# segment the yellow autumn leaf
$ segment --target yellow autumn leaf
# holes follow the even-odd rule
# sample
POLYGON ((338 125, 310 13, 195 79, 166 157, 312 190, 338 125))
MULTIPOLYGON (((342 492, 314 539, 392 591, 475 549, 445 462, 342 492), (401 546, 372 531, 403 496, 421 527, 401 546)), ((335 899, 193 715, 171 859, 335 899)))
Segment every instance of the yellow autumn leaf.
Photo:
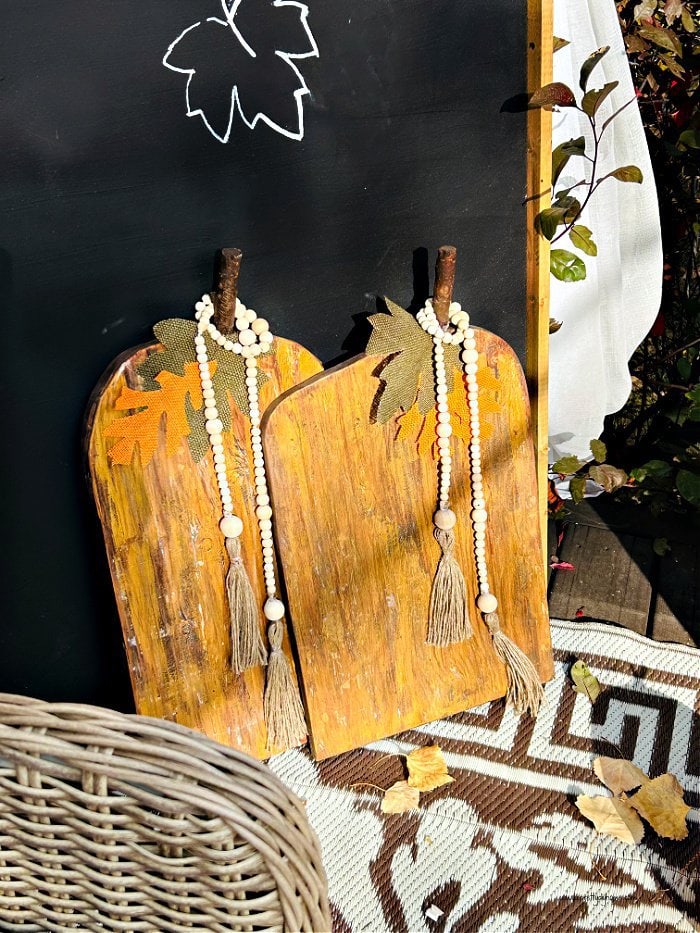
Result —
MULTIPOLYGON (((105 435, 117 439, 108 452, 113 463, 125 465, 130 463, 138 445, 141 462, 144 466, 150 462, 157 447, 162 425, 164 425, 167 454, 173 454, 183 439, 189 436, 191 429, 188 421, 185 401, 188 395, 195 411, 201 409, 203 401, 198 366, 196 362, 184 363, 184 376, 164 370, 155 378, 160 388, 156 390, 142 391, 125 386, 115 403, 115 410, 124 411, 138 409, 133 413, 116 419, 106 428, 105 435)), ((214 372, 216 364, 212 362, 211 367, 214 372)))
MULTIPOLYGON (((417 458, 430 456, 437 461, 438 454, 436 428, 437 424, 437 413, 434 406, 425 415, 421 414, 417 403, 397 417, 397 439, 416 445, 417 458)), ((479 401, 481 438, 487 439, 493 435, 494 426, 484 415, 496 415, 499 410, 495 397, 499 387, 498 381, 486 362, 486 358, 482 355, 479 359, 477 378, 479 390, 479 401)), ((454 437, 468 442, 471 436, 469 411, 465 383, 462 371, 457 369, 452 390, 447 397, 454 437)))
POLYGON ((385 813, 403 813, 407 811, 418 807, 420 795, 418 789, 411 787, 407 781, 397 781, 385 791, 381 804, 381 810, 385 813))
POLYGON ((440 748, 437 744, 416 749, 407 755, 408 785, 421 791, 428 791, 453 782, 454 778, 448 774, 447 766, 440 748))
POLYGON ((575 803, 580 812, 593 823, 596 830, 600 833, 614 837, 629 845, 636 845, 642 840, 644 833, 644 827, 638 816, 626 801, 611 797, 579 795, 576 799, 575 803))
POLYGON ((608 757, 597 757, 593 763, 593 770, 603 784, 611 790, 614 795, 618 795, 636 788, 649 782, 648 776, 631 762, 625 759, 615 759, 608 757))
POLYGON ((683 802, 683 789, 674 775, 667 773, 645 783, 636 794, 628 798, 630 803, 658 834, 666 838, 677 840, 685 839, 688 835, 686 817, 691 808, 683 802))

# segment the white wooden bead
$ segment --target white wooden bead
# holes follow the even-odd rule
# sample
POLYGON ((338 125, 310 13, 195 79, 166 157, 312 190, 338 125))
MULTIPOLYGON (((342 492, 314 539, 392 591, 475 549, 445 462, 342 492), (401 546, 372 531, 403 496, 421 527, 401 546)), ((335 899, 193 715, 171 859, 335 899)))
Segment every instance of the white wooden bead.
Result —
POLYGON ((448 438, 452 433, 452 426, 448 423, 438 423, 436 430, 438 437, 444 438, 448 438))
POLYGON ((461 354, 461 358, 464 363, 471 364, 478 362, 478 352, 474 349, 464 349, 461 354))
POLYGON ((281 600, 274 598, 268 598, 264 604, 263 611, 266 618, 270 621, 278 621, 284 617, 285 611, 284 605, 281 600))
POLYGON ((439 423, 449 423, 451 417, 449 412, 438 412, 437 419, 439 423))
POLYGON ((220 529, 225 536, 230 538, 239 537, 243 530, 243 522, 237 515, 227 515, 226 517, 222 518, 219 524, 220 529))
POLYGON ((475 508, 471 511, 471 517, 473 522, 477 523, 486 522, 487 518, 487 511, 483 508, 475 508))
POLYGON ((477 606, 481 612, 486 614, 495 612, 498 606, 498 602, 496 598, 493 594, 487 592, 480 595, 477 600, 477 606))
POLYGON ((258 318, 251 323, 251 328, 255 334, 259 336, 263 334, 264 332, 269 331, 269 325, 267 321, 263 318, 258 318))
POLYGON ((433 519, 435 526, 443 530, 450 530, 456 525, 456 515, 451 509, 440 509, 434 513, 433 519))
POLYGON ((221 444, 223 441, 223 437, 221 433, 215 433, 209 435, 210 440, 210 444, 214 445, 215 444, 221 444))
POLYGON ((272 509, 268 504, 263 506, 258 506, 256 509, 256 516, 261 520, 269 520, 272 516, 272 509))
POLYGON ((272 527, 272 523, 270 519, 259 519, 259 526, 261 531, 270 531, 272 527))
POLYGON ((203 392, 206 390, 213 390, 213 384, 210 378, 205 378, 201 380, 201 385, 203 392))
POLYGON ((250 330, 242 330, 239 334, 239 341, 242 347, 248 347, 252 345, 256 342, 256 335, 250 330))
POLYGON ((206 406, 204 411, 205 417, 208 421, 210 419, 218 418, 218 409, 214 406, 206 406))
POLYGON ((256 502, 258 506, 264 506, 269 504, 270 500, 268 495, 264 494, 265 495, 260 495, 256 496, 256 502))

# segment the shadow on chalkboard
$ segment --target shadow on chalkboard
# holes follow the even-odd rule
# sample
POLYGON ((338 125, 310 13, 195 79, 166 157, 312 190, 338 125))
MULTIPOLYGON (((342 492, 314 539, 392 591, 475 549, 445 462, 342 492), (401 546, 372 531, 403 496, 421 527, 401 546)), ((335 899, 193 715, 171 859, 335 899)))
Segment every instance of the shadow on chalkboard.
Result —
MULTIPOLYGON (((342 353, 328 362, 326 366, 327 369, 344 362, 363 352, 367 345, 371 330, 368 319, 371 314, 386 312, 386 306, 382 295, 376 295, 374 302, 374 307, 369 310, 365 310, 352 316, 353 322, 353 327, 342 344, 342 353)), ((414 314, 424 306, 426 300, 431 293, 430 280, 429 254, 426 247, 418 247, 413 252, 412 268, 413 284, 413 296, 407 310, 414 314)))

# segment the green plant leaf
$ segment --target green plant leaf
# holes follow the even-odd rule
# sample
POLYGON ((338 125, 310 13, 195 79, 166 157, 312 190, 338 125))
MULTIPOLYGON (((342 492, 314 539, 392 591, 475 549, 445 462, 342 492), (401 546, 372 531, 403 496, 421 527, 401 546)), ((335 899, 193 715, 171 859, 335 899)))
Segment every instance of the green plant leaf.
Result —
POLYGON ((572 499, 576 505, 582 502, 585 496, 586 482, 586 476, 577 475, 572 478, 569 483, 569 489, 572 499))
POLYGON ((567 46, 570 44, 570 40, 568 40, 555 36, 553 38, 553 51, 554 53, 567 46))
POLYGON ((666 537, 661 537, 653 539, 653 549, 654 553, 661 557, 666 556, 671 551, 671 547, 666 537))
POLYGON ((685 469, 680 469, 676 478, 676 484, 678 491, 684 499, 693 505, 700 506, 700 474, 695 473, 685 469))
POLYGON ((658 47, 674 53, 681 58, 682 55, 682 46, 680 41, 673 30, 657 26, 649 25, 644 25, 639 28, 638 33, 641 37, 650 41, 658 47))
POLYGON ((545 209, 538 214, 535 219, 535 223, 536 227, 541 234, 550 241, 554 236, 559 225, 565 223, 566 209, 555 207, 551 207, 545 209))
POLYGON ((597 246, 591 239, 592 231, 588 228, 582 225, 574 225, 570 230, 569 235, 572 245, 588 255, 592 256, 596 256, 598 251, 597 246))
POLYGON ((700 130, 687 129, 680 134, 678 142, 687 147, 696 149, 700 148, 700 130))
POLYGON ((554 82, 544 86, 533 93, 530 98, 529 103, 530 107, 541 107, 550 111, 554 106, 562 107, 575 107, 576 105, 574 94, 568 86, 560 82, 554 82))
POLYGON ((641 466, 632 470, 630 475, 636 482, 641 484, 648 478, 662 480, 670 477, 673 471, 671 464, 666 461, 658 459, 652 459, 641 466))
POLYGON ((692 14, 688 8, 684 6, 681 13, 681 21, 684 28, 687 32, 692 34, 696 32, 697 26, 692 14))
POLYGON ((573 455, 565 455, 555 462, 552 467, 552 471, 560 474, 567 475, 575 473, 586 463, 573 455))
POLYGON ((601 692, 601 686, 597 679, 592 673, 586 664, 580 660, 576 660, 572 666, 570 672, 570 676, 574 683, 574 690, 579 693, 586 695, 593 704, 601 692))
POLYGON ((686 394, 686 398, 695 403, 696 404, 700 405, 700 383, 691 388, 686 394))
POLYGON ((572 156, 582 156, 585 152, 585 138, 582 136, 577 138, 573 138, 559 145, 553 150, 552 157, 552 187, 555 186, 564 168, 572 156))
POLYGON ((618 468, 608 464, 602 464, 590 467, 589 474, 590 479, 600 485, 607 492, 613 492, 621 487, 626 483, 628 478, 626 472, 618 468))
POLYGON ((595 67, 607 53, 610 47, 604 46, 594 52, 586 59, 581 67, 579 85, 582 91, 585 92, 590 75, 595 67))
POLYGON ((611 177, 623 182, 641 183, 643 180, 643 175, 640 169, 634 165, 628 165, 626 166, 622 166, 604 176, 602 180, 611 177))
POLYGON ((581 106, 585 113, 590 116, 594 116, 602 104, 618 85, 618 80, 605 84, 603 88, 588 91, 583 97, 581 106))
POLYGON ((605 443, 599 439, 594 439, 590 441, 590 449, 596 462, 603 463, 607 456, 607 449, 605 443))
POLYGON ((677 360, 676 367, 679 375, 682 379, 687 381, 690 377, 692 370, 692 362, 686 357, 681 357, 677 360))
POLYGON ((569 251, 561 249, 553 249, 550 253, 550 271, 558 280, 566 282, 574 282, 583 280, 586 276, 586 270, 585 265, 582 259, 569 251))

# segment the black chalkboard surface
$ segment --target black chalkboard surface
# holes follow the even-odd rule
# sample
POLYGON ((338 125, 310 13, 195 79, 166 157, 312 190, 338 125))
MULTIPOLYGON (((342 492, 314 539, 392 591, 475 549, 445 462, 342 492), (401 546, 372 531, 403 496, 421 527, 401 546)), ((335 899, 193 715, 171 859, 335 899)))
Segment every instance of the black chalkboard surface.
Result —
POLYGON ((1 127, 0 296, 4 313, 2 381, 6 416, 3 497, 6 522, 2 622, 0 626, 0 690, 129 707, 129 690, 111 585, 81 466, 81 425, 90 391, 114 355, 149 338, 152 323, 167 316, 189 314, 194 299, 210 286, 214 251, 223 245, 243 248, 242 299, 265 314, 277 333, 297 339, 328 363, 352 351, 357 316, 374 310, 378 292, 406 304, 428 293, 423 260, 442 242, 454 242, 460 251, 455 292, 476 320, 505 337, 523 355, 525 344, 525 248, 526 118, 503 103, 526 90, 527 6, 516 0, 356 0, 308 0, 308 6, 286 0, 70 0, 4 0, 0 9, 0 117, 1 127))

